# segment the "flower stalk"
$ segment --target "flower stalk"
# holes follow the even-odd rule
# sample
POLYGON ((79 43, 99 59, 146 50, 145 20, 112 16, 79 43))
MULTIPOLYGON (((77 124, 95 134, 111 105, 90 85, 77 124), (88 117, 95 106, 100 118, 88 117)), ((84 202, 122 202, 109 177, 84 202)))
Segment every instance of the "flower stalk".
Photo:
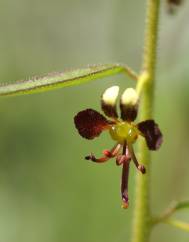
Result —
MULTIPOLYGON (((147 0, 147 6, 146 29, 144 47, 144 54, 142 68, 142 73, 138 80, 137 87, 137 92, 141 95, 140 108, 140 120, 144 120, 152 118, 153 104, 154 83, 155 75, 156 54, 157 48, 158 24, 159 10, 160 0, 147 0)), ((150 153, 147 149, 144 140, 141 139, 139 142, 138 150, 141 163, 146 167, 146 172, 145 176, 141 176, 141 174, 136 174, 136 192, 133 227, 132 242, 148 242, 150 238, 150 234, 152 226, 151 224, 150 201, 149 189, 150 177, 150 153)))

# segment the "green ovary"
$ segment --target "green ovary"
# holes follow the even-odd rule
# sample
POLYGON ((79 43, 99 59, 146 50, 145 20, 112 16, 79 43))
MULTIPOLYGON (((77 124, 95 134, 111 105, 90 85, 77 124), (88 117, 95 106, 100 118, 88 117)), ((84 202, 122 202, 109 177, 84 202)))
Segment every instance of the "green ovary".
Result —
POLYGON ((112 138, 114 140, 119 141, 117 142, 122 143, 126 140, 130 143, 134 143, 136 140, 138 136, 138 131, 136 127, 129 123, 125 122, 121 122, 117 124, 112 126, 109 131, 112 138))

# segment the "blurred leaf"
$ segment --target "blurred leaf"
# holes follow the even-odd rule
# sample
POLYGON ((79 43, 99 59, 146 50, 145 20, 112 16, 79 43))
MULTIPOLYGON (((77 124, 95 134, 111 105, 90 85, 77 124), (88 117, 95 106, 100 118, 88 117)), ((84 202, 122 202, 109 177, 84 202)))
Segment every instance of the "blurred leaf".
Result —
POLYGON ((168 219, 164 221, 166 223, 173 226, 178 228, 179 229, 189 232, 189 223, 186 223, 178 220, 172 219, 168 219))
POLYGON ((175 207, 175 210, 185 209, 188 208, 189 210, 189 201, 180 201, 182 202, 178 202, 175 207))
POLYGON ((131 69, 124 65, 118 64, 105 64, 103 65, 97 65, 91 66, 84 68, 78 69, 57 73, 52 73, 42 77, 35 77, 29 80, 22 81, 11 83, 5 83, 0 86, 0 96, 5 96, 27 94, 41 92, 63 87, 78 85, 96 79, 105 77, 116 74, 122 72, 126 72, 132 79, 137 79, 136 75, 131 69))

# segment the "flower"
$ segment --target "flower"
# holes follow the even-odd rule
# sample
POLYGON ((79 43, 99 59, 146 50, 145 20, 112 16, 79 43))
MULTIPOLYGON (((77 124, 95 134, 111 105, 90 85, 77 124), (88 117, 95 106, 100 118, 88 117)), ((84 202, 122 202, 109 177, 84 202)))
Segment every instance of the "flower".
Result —
POLYGON ((119 92, 119 86, 114 86, 105 90, 102 96, 101 101, 101 107, 105 114, 105 115, 111 119, 108 119, 104 116, 98 112, 94 110, 89 108, 79 112, 74 118, 75 125, 80 135, 85 138, 91 140, 100 135, 102 131, 108 131, 112 139, 116 141, 115 146, 110 150, 103 150, 103 156, 99 158, 96 158, 93 153, 85 157, 86 160, 90 160, 99 163, 103 163, 114 157, 116 158, 116 165, 122 165, 121 193, 122 199, 122 207, 127 208, 129 204, 128 189, 128 183, 129 169, 130 161, 132 160, 139 171, 143 174, 146 172, 144 165, 140 164, 137 159, 134 152, 133 145, 139 136, 144 137, 147 145, 150 150, 157 150, 160 146, 162 142, 162 134, 157 124, 152 120, 147 120, 140 122, 136 125, 133 121, 136 119, 138 110, 139 103, 139 99, 136 91, 132 88, 127 88, 122 95, 120 100, 120 104, 121 118, 118 118, 118 115, 116 107, 116 103, 119 92))

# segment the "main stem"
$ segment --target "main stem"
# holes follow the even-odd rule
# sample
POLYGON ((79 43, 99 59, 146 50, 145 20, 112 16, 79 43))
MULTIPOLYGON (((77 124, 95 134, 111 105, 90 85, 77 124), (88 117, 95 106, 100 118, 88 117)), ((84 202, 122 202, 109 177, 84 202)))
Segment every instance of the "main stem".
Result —
MULTIPOLYGON (((140 109, 140 119, 141 121, 153 118, 152 117, 153 100, 154 86, 155 68, 156 58, 157 38, 158 30, 158 20, 160 0, 147 0, 147 8, 146 27, 144 49, 143 67, 141 76, 138 81, 137 88, 140 89, 141 96, 140 109)), ((151 226, 150 200, 149 192, 150 176, 150 153, 147 148, 145 141, 141 139, 139 142, 139 152, 140 162, 145 165, 147 171, 145 175, 138 173, 136 176, 136 192, 133 227, 132 242, 148 242, 150 238, 151 226)))

